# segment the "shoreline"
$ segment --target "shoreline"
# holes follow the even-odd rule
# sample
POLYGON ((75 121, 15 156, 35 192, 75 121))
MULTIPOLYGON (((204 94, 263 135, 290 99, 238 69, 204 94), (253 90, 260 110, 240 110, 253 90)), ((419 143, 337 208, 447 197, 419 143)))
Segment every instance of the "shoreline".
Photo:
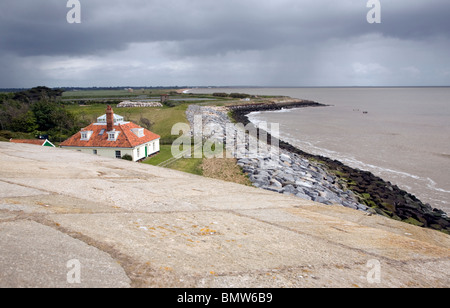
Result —
MULTIPOLYGON (((290 152, 311 161, 315 161, 324 166, 329 174, 337 177, 342 188, 352 191, 357 196, 360 203, 372 209, 378 214, 394 219, 420 226, 441 231, 450 235, 450 220, 445 212, 439 209, 433 209, 429 204, 425 204, 412 194, 405 191, 388 181, 382 179, 369 172, 347 166, 341 162, 319 155, 315 155, 307 153, 280 139, 279 142, 280 149, 290 152)), ((250 124, 254 126, 250 121, 247 116, 250 112, 256 112, 298 108, 315 107, 325 107, 329 105, 307 100, 291 100, 291 102, 263 104, 252 104, 228 107, 233 121, 246 125, 250 124)), ((268 142, 273 139, 267 131, 268 142)))
POLYGON ((228 135, 232 130, 237 131, 242 129, 233 125, 226 109, 220 107, 200 106, 190 105, 186 112, 187 118, 191 124, 191 135, 204 138, 220 144, 226 144, 227 158, 235 158, 235 163, 245 175, 253 187, 298 197, 305 200, 309 200, 328 205, 342 206, 372 214, 374 213, 366 205, 359 203, 357 197, 350 190, 344 189, 339 185, 337 177, 326 172, 318 163, 305 159, 296 154, 270 146, 264 141, 257 149, 249 145, 258 143, 253 131, 245 140, 237 134, 230 140, 228 135), (192 128, 195 127, 195 120, 200 115, 202 119, 203 127, 202 132, 192 128))

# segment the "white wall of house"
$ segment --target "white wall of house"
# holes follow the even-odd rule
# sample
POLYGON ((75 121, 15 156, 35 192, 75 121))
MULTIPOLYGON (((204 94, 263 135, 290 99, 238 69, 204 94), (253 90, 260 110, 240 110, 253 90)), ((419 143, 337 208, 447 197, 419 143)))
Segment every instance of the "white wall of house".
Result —
POLYGON ((133 149, 133 153, 132 158, 133 156, 133 161, 137 161, 146 157, 145 154, 145 150, 146 144, 139 146, 133 149))
POLYGON ((159 139, 147 143, 132 149, 130 148, 94 148, 82 147, 84 148, 78 147, 63 147, 66 149, 78 151, 83 153, 99 155, 105 157, 116 158, 116 151, 120 151, 121 158, 122 157, 127 154, 133 157, 133 161, 138 161, 138 160, 146 158, 146 153, 145 149, 147 146, 147 157, 160 151, 159 139))
POLYGON ((160 139, 156 139, 158 140, 151 141, 151 142, 147 144, 148 148, 148 154, 149 156, 156 153, 160 151, 160 139))
POLYGON ((134 162, 152 155, 160 151, 160 148, 159 139, 158 139, 145 144, 144 144, 133 149, 133 155, 132 155, 134 162), (146 150, 147 147, 147 152, 146 150))
POLYGON ((84 148, 76 147, 63 147, 66 149, 82 152, 82 153, 93 154, 98 155, 103 157, 116 158, 116 151, 120 151, 120 154, 122 158, 125 154, 131 155, 133 158, 133 149, 117 148, 94 148, 82 147, 84 148))
POLYGON ((91 150, 91 154, 95 154, 93 152, 93 150, 97 150, 97 155, 107 157, 114 158, 118 158, 116 155, 116 151, 120 151, 120 157, 122 157, 127 154, 133 157, 133 150, 124 148, 125 149, 119 148, 111 148, 109 149, 103 148, 99 149, 93 149, 91 150))

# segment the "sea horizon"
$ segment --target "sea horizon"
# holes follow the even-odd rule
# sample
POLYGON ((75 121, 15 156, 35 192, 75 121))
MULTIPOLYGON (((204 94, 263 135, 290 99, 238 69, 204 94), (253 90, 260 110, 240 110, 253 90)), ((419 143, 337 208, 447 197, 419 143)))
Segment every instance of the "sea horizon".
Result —
MULTIPOLYGON (((219 85, 203 86, 194 86, 190 85, 182 86, 169 86, 165 85, 157 86, 131 85, 103 86, 99 85, 89 86, 79 86, 75 85, 57 86, 45 85, 47 87, 54 89, 120 89, 124 88, 141 89, 190 89, 206 89, 211 88, 218 89, 222 88, 227 89, 244 89, 248 88, 261 89, 265 88, 270 89, 278 88, 283 89, 293 89, 297 88, 302 89, 306 89, 337 88, 450 88, 450 85, 438 85, 416 86, 417 85, 404 86, 400 85, 396 86, 389 85, 377 86, 360 86, 356 85, 352 86, 279 86, 240 85, 234 86, 219 85)), ((0 87, 0 92, 7 92, 12 90, 17 91, 25 90, 44 85, 33 85, 26 87, 0 87)))

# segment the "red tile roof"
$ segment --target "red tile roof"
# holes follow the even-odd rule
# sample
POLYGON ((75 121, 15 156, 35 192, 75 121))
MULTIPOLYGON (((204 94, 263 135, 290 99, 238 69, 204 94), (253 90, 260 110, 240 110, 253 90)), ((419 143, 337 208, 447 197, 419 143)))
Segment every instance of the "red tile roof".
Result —
POLYGON ((140 126, 130 122, 126 123, 121 123, 112 127, 119 133, 116 141, 108 141, 107 125, 96 124, 92 124, 82 130, 83 131, 92 131, 93 133, 88 141, 81 140, 81 132, 79 132, 59 145, 63 147, 88 147, 99 148, 103 147, 122 148, 132 148, 160 138, 160 136, 144 128, 144 136, 139 138, 131 129, 140 128, 140 126))

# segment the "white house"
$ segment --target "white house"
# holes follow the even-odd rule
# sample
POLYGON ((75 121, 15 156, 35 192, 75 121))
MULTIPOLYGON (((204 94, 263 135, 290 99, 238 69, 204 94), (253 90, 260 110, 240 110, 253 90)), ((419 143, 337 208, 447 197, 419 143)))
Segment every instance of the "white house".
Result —
POLYGON ((111 106, 108 106, 105 115, 98 117, 97 122, 90 125, 59 145, 63 148, 70 149, 102 156, 116 158, 121 158, 127 154, 131 156, 133 161, 138 161, 159 152, 160 150, 160 136, 131 122, 126 122, 123 117, 114 114, 111 106))

